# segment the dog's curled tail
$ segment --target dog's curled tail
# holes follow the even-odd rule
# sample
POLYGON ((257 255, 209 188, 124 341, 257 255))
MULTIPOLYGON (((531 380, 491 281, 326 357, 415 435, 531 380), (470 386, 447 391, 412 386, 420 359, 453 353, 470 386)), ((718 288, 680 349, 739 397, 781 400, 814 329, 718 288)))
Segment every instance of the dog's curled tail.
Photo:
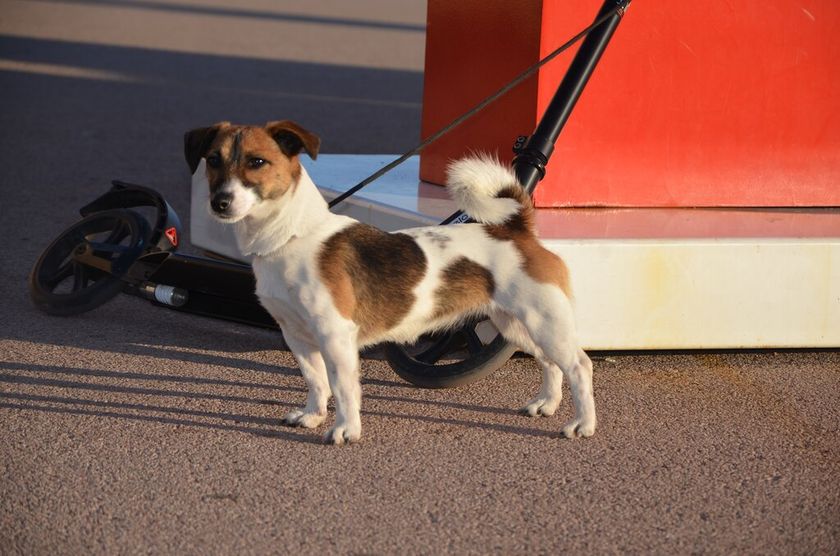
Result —
POLYGON ((512 226, 527 231, 533 231, 533 205, 529 196, 519 183, 512 169, 502 164, 496 159, 488 155, 477 155, 451 162, 447 170, 447 187, 458 208, 477 222, 486 224, 512 226))

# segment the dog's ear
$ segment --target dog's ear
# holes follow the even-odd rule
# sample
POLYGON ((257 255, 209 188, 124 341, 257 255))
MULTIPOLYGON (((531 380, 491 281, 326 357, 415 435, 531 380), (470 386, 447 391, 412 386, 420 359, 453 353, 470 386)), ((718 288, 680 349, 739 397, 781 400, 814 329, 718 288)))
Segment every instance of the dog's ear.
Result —
POLYGON ((185 133, 184 138, 184 150, 185 158, 190 169, 191 173, 195 173, 201 159, 206 155, 218 132, 221 128, 230 124, 227 122, 221 122, 213 126, 194 129, 185 133))
POLYGON ((308 155, 314 160, 317 156, 320 146, 320 138, 316 135, 303 128, 293 121, 287 120, 270 122, 265 127, 266 131, 271 135, 285 154, 290 157, 299 154, 301 150, 305 150, 308 155))

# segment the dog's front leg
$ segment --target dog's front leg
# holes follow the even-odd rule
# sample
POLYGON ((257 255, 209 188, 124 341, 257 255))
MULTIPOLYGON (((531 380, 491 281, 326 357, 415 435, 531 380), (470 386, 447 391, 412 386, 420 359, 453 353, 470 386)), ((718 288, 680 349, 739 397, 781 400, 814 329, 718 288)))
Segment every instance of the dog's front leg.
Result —
POLYGON ((325 442, 337 445, 358 441, 361 435, 360 407, 361 401, 361 391, 359 375, 359 359, 358 346, 355 339, 356 331, 342 328, 334 329, 323 335, 321 347, 326 366, 329 383, 334 396, 336 408, 336 424, 325 434, 325 442))
POLYGON ((306 404, 304 408, 292 410, 283 417, 282 422, 287 425, 308 428, 314 428, 320 425, 325 420, 327 413, 327 404, 330 392, 325 362, 316 344, 310 340, 304 338, 287 328, 284 332, 284 338, 298 363, 303 377, 308 387, 306 404))

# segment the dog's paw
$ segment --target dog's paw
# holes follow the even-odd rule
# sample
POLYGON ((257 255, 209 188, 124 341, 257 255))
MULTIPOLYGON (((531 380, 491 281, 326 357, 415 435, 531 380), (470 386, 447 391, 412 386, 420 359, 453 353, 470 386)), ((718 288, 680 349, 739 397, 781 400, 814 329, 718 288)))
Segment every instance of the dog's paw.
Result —
POLYGON ((563 425, 562 430, 563 433, 566 438, 586 437, 590 437, 594 434, 596 427, 596 421, 594 418, 590 419, 576 417, 563 425))
POLYGON ((325 444, 339 445, 355 443, 361 438, 361 426, 347 424, 339 425, 337 424, 328 431, 324 437, 325 444))
POLYGON ((326 417, 326 414, 322 414, 315 412, 309 412, 299 409, 295 409, 286 414, 282 419, 282 424, 289 426, 307 428, 315 428, 322 424, 326 417))
POLYGON ((554 415, 561 401, 561 398, 551 398, 542 396, 538 396, 530 401, 518 411, 523 415, 534 417, 539 416, 550 416, 554 415))

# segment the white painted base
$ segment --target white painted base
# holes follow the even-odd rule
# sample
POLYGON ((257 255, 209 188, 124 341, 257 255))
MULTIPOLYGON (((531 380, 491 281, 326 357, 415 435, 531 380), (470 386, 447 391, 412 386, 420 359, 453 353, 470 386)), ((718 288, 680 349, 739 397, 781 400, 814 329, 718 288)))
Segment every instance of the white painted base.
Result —
MULTIPOLYGON (((781 209, 543 209, 538 211, 539 234, 547 247, 562 256, 570 267, 582 342, 586 348, 607 350, 646 349, 840 347, 840 209, 785 210, 781 209)), ((390 231, 421 225, 436 224, 455 210, 442 187, 418 182, 418 161, 415 157, 341 204, 336 210, 390 231)), ((321 155, 317 162, 305 161, 307 170, 329 200, 393 159, 394 155, 321 155)), ((200 248, 241 259, 230 231, 209 217, 206 207, 207 188, 202 165, 193 179, 191 225, 192 243, 200 248)))

